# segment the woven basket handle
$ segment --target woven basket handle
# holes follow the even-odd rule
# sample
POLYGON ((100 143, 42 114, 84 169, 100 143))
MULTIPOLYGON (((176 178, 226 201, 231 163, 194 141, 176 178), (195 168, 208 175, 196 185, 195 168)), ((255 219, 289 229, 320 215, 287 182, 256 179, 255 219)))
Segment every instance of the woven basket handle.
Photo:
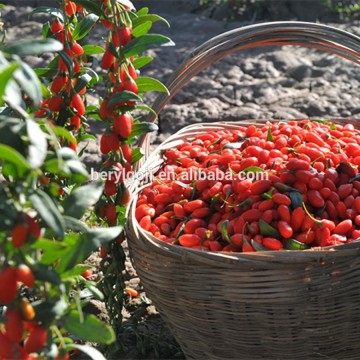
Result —
MULTIPOLYGON (((325 25, 313 23, 288 21, 290 22, 275 22, 252 25, 235 29, 221 34, 209 40, 194 50, 173 73, 167 84, 170 94, 162 93, 157 97, 153 105, 154 112, 158 115, 171 99, 196 75, 209 66, 230 54, 244 49, 267 46, 282 45, 296 45, 306 47, 314 48, 335 54, 359 64, 360 62, 360 37, 339 29, 325 25)), ((140 141, 140 145, 145 151, 145 157, 149 155, 150 138, 150 134, 146 134, 140 141)), ((157 117, 150 112, 145 121, 151 122, 155 122, 157 117)))

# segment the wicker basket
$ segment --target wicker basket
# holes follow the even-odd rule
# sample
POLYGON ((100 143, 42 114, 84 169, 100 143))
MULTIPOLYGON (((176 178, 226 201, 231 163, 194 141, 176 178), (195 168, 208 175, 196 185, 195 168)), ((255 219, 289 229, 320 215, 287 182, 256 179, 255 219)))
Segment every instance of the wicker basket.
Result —
MULTIPOLYGON (((134 215, 138 189, 147 184, 143 181, 135 184, 133 188, 134 196, 129 210, 130 214, 127 229, 130 251, 138 274, 148 295, 153 301, 170 327, 187 357, 198 359, 360 359, 360 247, 358 242, 313 251, 284 251, 229 254, 204 252, 164 243, 139 227, 134 215)), ((269 45, 297 45, 315 48, 336 54, 358 63, 360 58, 360 38, 338 29, 318 24, 294 22, 276 22, 244 27, 217 36, 195 50, 174 73, 168 85, 171 95, 160 95, 153 106, 158 114, 169 101, 192 77, 211 64, 236 51, 248 48, 269 45)), ((171 137, 148 156, 150 137, 145 137, 142 142, 147 157, 139 171, 156 171, 162 163, 160 152, 198 133, 227 128, 236 128, 238 123, 214 123, 188 126, 171 137)))

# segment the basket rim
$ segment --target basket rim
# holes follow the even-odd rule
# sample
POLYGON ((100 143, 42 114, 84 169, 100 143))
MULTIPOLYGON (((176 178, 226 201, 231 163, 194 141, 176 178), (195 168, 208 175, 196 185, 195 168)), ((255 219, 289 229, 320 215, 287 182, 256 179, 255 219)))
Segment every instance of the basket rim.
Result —
MULTIPOLYGON (((173 244, 170 244, 158 239, 148 232, 141 228, 135 217, 135 211, 137 198, 139 193, 143 188, 138 186, 134 181, 132 188, 132 199, 128 207, 128 211, 127 234, 131 241, 141 243, 145 247, 147 242, 153 248, 164 253, 182 257, 187 261, 191 259, 196 259, 203 262, 223 262, 252 261, 279 263, 302 263, 305 261, 321 261, 360 255, 360 239, 345 244, 325 247, 316 247, 305 250, 258 251, 245 253, 241 252, 237 253, 229 252, 216 252, 193 249, 173 244)), ((147 164, 154 164, 153 160, 160 152, 166 148, 172 147, 175 141, 184 141, 177 139, 180 135, 185 137, 191 134, 194 135, 202 130, 205 132, 212 128, 224 129, 224 126, 235 128, 242 125, 253 124, 263 124, 267 122, 286 122, 291 121, 312 120, 310 119, 292 119, 288 120, 268 119, 252 119, 229 122, 211 122, 191 124, 184 127, 172 135, 160 144, 149 156, 139 170, 146 169, 147 164)), ((345 120, 349 123, 350 121, 360 124, 360 119, 342 118, 331 118, 323 120, 331 122, 345 120)))

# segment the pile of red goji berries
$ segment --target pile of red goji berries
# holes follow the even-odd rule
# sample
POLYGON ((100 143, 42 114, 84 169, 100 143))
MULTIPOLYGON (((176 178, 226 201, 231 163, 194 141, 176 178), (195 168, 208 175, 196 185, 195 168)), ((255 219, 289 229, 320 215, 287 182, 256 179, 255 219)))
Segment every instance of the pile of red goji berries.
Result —
POLYGON ((201 250, 240 252, 287 249, 292 250, 303 250, 313 247, 323 247, 348 243, 360 237, 360 178, 359 174, 360 158, 360 133, 352 124, 340 125, 322 121, 301 120, 297 121, 267 123, 263 125, 240 126, 235 130, 213 131, 198 135, 178 146, 163 152, 164 166, 155 174, 155 178, 139 197, 135 214, 140 226, 165 242, 201 250))

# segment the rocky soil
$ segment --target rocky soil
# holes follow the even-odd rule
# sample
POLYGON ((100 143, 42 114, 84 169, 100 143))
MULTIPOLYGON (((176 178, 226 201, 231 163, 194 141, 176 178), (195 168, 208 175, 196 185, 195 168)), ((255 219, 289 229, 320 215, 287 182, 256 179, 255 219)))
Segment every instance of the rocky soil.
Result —
MULTIPOLYGON (((160 131, 154 138, 154 146, 187 124, 214 121, 230 121, 261 118, 273 118, 284 119, 310 117, 318 118, 323 117, 360 118, 359 86, 360 82, 360 68, 355 64, 331 54, 318 52, 311 49, 288 47, 269 47, 244 51, 227 57, 207 69, 196 77, 179 92, 160 115, 160 131)), ((137 1, 138 8, 149 5, 151 12, 159 14, 168 20, 172 27, 168 28, 163 24, 156 24, 154 30, 171 37, 176 45, 151 51, 147 54, 155 57, 154 62, 144 69, 143 75, 154 77, 166 83, 168 78, 190 52, 205 41, 221 33, 247 24, 249 22, 224 21, 219 13, 213 18, 209 18, 208 12, 197 8, 196 1, 182 1, 159 0, 155 1, 137 1)), ((41 23, 48 17, 38 15, 29 20, 30 7, 17 7, 9 6, 2 12, 2 17, 8 30, 8 41, 29 37, 41 37, 41 23)), ((91 142, 83 158, 88 164, 96 166, 101 160, 96 142, 91 142)), ((50 54, 40 58, 28 58, 29 63, 36 67, 44 67, 49 60, 50 54)), ((356 23, 334 25, 341 28, 360 35, 360 24, 356 23)), ((131 275, 130 286, 140 289, 140 284, 128 260, 127 264, 131 275)), ((103 127, 97 121, 90 121, 90 131, 99 136, 103 127)), ((104 35, 99 29, 91 40, 95 43, 104 35)), ((155 98, 156 94, 149 94, 146 99, 150 104, 155 98)), ((153 308, 145 307, 153 316, 157 317, 153 308)), ((90 260, 95 266, 98 262, 98 257, 90 260)), ((125 318, 130 318, 131 310, 124 313, 125 318)), ((95 96, 89 96, 89 102, 95 102, 95 96)), ((102 90, 101 83, 98 88, 100 94, 102 90)), ((137 306, 136 301, 131 306, 137 306)))

